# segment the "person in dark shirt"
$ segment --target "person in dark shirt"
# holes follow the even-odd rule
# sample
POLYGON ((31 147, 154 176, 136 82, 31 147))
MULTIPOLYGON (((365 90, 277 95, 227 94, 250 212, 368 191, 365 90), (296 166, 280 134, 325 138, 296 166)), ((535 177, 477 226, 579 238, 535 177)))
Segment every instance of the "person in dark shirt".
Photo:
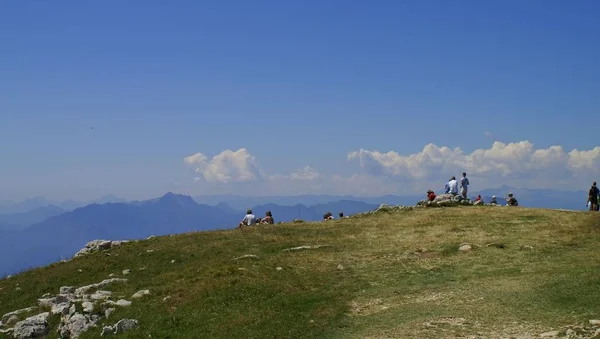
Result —
POLYGON ((600 190, 599 190, 595 181, 594 181, 591 187, 590 188, 588 195, 588 199, 589 207, 590 211, 598 211, 598 195, 600 194, 600 190))

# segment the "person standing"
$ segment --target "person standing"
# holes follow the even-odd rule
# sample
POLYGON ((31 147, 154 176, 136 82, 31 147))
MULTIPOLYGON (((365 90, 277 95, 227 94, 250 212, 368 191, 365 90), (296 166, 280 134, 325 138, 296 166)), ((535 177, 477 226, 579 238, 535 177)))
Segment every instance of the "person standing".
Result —
POLYGON ((466 173, 463 172, 462 175, 463 176, 461 180, 461 194, 463 198, 463 199, 467 199, 467 195, 468 189, 469 183, 470 185, 468 178, 466 177, 466 173))
POLYGON ((590 188, 588 195, 588 199, 589 207, 590 211, 597 211, 598 209, 598 195, 600 194, 600 190, 599 190, 595 181, 594 181, 591 187, 590 188))

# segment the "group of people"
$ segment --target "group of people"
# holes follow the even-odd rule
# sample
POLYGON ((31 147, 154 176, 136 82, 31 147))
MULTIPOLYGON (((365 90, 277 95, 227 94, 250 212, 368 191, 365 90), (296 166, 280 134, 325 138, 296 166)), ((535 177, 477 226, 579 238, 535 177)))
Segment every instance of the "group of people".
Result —
MULTIPOLYGON (((454 196, 459 195, 459 188, 460 190, 460 197, 466 200, 468 192, 468 187, 470 183, 466 173, 463 172, 460 182, 457 181, 455 176, 452 176, 449 181, 445 185, 444 194, 450 194, 454 196)), ((518 202, 513 193, 509 192, 504 198, 507 204, 506 206, 518 206, 518 202)), ((427 190, 427 200, 433 202, 436 198, 436 193, 432 190, 427 190)), ((596 187, 596 183, 594 181, 594 186, 596 190, 597 194, 595 196, 595 207, 598 211, 598 197, 600 194, 600 190, 596 187)), ((496 196, 493 196, 489 204, 497 204, 496 196)), ((480 201, 484 202, 481 195, 478 195, 474 202, 480 201)), ((592 198, 588 199, 588 204, 591 199, 592 198)), ((590 193, 591 198, 592 193, 590 193)))
POLYGON ((249 209, 244 217, 240 223, 239 222, 238 228, 240 228, 246 226, 250 226, 258 224, 274 224, 274 220, 271 211, 266 211, 266 215, 262 218, 258 218, 253 214, 252 210, 249 209))
POLYGON ((452 176, 445 186, 444 193, 445 194, 459 195, 459 187, 460 189, 460 194, 463 199, 467 199, 468 187, 470 184, 469 180, 466 176, 466 173, 462 172, 462 177, 460 181, 460 188, 455 176, 452 176))
MULTIPOLYGON (((250 209, 249 209, 244 217, 240 223, 239 222, 238 228, 241 228, 245 226, 250 226, 258 224, 274 224, 274 219, 271 211, 267 211, 265 217, 261 218, 257 218, 250 209)), ((328 212, 323 215, 323 220, 333 220, 334 218, 331 212, 328 212)), ((338 214, 340 219, 344 217, 343 211, 338 214)))

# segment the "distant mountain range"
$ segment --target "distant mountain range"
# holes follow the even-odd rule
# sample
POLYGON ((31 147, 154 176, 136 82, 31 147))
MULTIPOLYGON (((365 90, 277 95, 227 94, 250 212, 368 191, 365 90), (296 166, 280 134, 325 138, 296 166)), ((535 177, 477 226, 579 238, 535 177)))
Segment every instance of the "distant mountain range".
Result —
MULTIPOLYGON (((12 273, 25 269, 51 263, 64 258, 69 258, 89 241, 96 239, 116 240, 145 238, 151 235, 162 235, 214 229, 235 228, 246 212, 239 211, 224 203, 213 206, 198 203, 188 196, 168 193, 159 198, 143 201, 136 201, 128 203, 115 203, 93 204, 54 216, 25 228, 0 230, 0 257, 6 258, 0 262, 0 275, 12 273)), ((331 211, 335 216, 339 211, 349 214, 371 210, 379 205, 345 200, 307 207, 301 204, 286 206, 271 204, 256 206, 252 211, 259 217, 264 215, 267 210, 271 211, 276 221, 290 221, 297 218, 308 220, 320 220, 325 212, 331 211)))
POLYGON ((0 214, 12 214, 25 213, 40 208, 51 206, 57 207, 65 211, 71 211, 77 208, 96 203, 100 204, 107 203, 112 203, 125 202, 126 200, 117 197, 113 195, 107 195, 94 200, 83 202, 78 202, 73 200, 57 201, 51 201, 43 197, 33 197, 20 202, 15 202, 10 200, 0 201, 0 214))

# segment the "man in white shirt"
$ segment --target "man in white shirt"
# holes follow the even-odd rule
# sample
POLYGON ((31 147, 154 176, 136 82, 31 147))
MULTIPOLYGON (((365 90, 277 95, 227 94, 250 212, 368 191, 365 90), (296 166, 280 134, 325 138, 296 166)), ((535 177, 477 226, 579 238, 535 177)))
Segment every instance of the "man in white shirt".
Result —
POLYGON ((253 213, 252 215, 252 210, 247 210, 247 214, 246 215, 240 223, 238 227, 239 228, 241 228, 243 226, 248 226, 255 225, 257 220, 256 216, 253 213))
POLYGON ((458 183, 454 175, 451 179, 448 183, 449 191, 450 194, 454 195, 458 195, 458 183))

